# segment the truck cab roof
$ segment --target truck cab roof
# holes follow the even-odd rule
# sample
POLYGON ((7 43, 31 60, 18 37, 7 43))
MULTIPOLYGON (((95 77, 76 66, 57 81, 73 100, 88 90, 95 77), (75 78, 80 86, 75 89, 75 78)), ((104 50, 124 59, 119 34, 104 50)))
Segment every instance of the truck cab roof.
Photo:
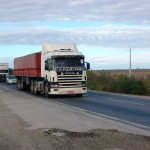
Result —
POLYGON ((76 48, 76 44, 73 43, 69 44, 51 44, 45 43, 42 45, 43 51, 42 49, 42 54, 50 53, 51 56, 62 56, 67 55, 65 56, 69 55, 67 56, 71 55, 75 55, 82 56, 83 54, 79 52, 78 51, 77 46, 76 48))

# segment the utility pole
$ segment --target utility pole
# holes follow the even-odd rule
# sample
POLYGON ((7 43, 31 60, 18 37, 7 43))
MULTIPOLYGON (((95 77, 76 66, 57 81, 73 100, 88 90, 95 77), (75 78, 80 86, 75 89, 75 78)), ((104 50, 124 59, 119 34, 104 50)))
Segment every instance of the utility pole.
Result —
POLYGON ((131 79, 132 74, 131 69, 131 49, 130 47, 130 51, 129 62, 129 76, 131 79))

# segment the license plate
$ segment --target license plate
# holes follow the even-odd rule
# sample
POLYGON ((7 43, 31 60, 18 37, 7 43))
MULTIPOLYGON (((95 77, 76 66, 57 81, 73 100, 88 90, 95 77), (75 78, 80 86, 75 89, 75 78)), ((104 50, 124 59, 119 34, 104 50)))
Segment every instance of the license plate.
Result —
POLYGON ((69 91, 66 93, 70 94, 74 94, 74 91, 69 91))
POLYGON ((65 75, 75 75, 77 73, 75 72, 65 72, 65 75))

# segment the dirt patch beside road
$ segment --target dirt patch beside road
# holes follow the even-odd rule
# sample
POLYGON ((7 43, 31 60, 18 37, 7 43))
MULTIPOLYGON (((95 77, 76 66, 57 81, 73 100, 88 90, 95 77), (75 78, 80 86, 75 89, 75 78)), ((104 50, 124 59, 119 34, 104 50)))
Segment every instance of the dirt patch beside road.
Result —
POLYGON ((35 150, 39 149, 44 150, 51 149, 51 143, 49 143, 46 139, 43 131, 39 130, 26 130, 27 126, 28 127, 30 126, 19 117, 15 114, 3 104, 1 100, 0 101, 0 150, 35 150))
POLYGON ((85 132, 70 132, 65 130, 57 129, 46 129, 26 130, 30 126, 10 110, 7 106, 3 104, 1 100, 0 101, 0 150, 55 150, 79 150, 83 149, 88 150, 94 149, 92 150, 101 150, 99 149, 112 150, 142 150, 140 149, 149 150, 150 148, 150 137, 137 135, 121 132, 115 130, 97 129, 85 132))

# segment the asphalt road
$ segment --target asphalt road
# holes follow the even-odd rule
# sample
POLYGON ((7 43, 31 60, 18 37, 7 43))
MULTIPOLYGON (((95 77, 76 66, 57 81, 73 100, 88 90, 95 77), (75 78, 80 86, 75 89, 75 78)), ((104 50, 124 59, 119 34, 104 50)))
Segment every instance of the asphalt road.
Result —
MULTIPOLYGON (((82 109, 90 113, 108 118, 129 124, 150 130, 150 96, 149 98, 137 96, 131 96, 127 95, 115 94, 99 92, 94 92, 90 91, 82 97, 78 98, 74 96, 62 96, 52 97, 53 101, 79 109, 82 109)), ((7 85, 4 83, 0 83, 1 85, 6 86, 15 90, 17 90, 15 86, 16 85, 7 85)), ((50 101, 51 101, 51 98, 48 99, 41 96, 39 96, 45 100, 50 101)))
POLYGON ((81 98, 74 98, 76 97, 69 98, 63 97, 65 98, 55 98, 55 101, 75 107, 80 108, 86 110, 90 113, 96 114, 97 115, 104 116, 104 117, 116 120, 130 124, 132 124, 136 126, 140 126, 144 128, 149 128, 150 130, 150 98, 146 98, 135 96, 122 95, 98 92, 94 92, 90 91, 88 93, 81 98))

